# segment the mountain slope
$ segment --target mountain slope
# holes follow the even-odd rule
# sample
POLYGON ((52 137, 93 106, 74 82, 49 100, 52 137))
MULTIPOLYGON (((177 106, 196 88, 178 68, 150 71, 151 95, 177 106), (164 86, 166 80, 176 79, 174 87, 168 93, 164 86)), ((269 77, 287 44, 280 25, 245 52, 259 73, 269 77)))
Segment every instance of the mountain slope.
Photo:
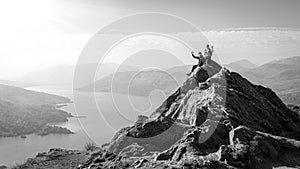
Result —
POLYGON ((224 65, 224 67, 229 68, 231 70, 239 72, 246 71, 250 69, 253 69, 257 67, 258 66, 254 64, 248 60, 241 60, 234 62, 224 65))
POLYGON ((95 72, 97 70, 97 66, 99 66, 99 70, 101 73, 97 74, 97 79, 102 78, 112 73, 117 70, 121 72, 124 71, 131 71, 139 69, 131 66, 115 64, 116 63, 105 63, 100 66, 96 63, 88 63, 84 64, 80 64, 76 66, 61 65, 55 66, 50 67, 35 71, 29 73, 21 77, 16 78, 13 80, 25 86, 51 85, 55 85, 71 87, 73 82, 74 74, 75 70, 81 73, 76 75, 78 75, 76 80, 78 80, 75 87, 80 87, 90 84, 94 78, 95 72))
POLYGON ((276 60, 260 66, 254 69, 251 69, 247 71, 241 72, 241 74, 248 78, 251 82, 261 84, 269 87, 273 89, 280 97, 285 103, 290 104, 300 104, 300 57, 294 56, 296 57, 292 57, 284 59, 276 60))
POLYGON ((222 68, 212 61, 208 66, 196 69, 193 75, 188 78, 181 87, 168 97, 156 111, 148 117, 140 116, 132 126, 121 129, 105 147, 105 149, 94 153, 90 158, 81 168, 96 168, 100 166, 106 167, 111 166, 127 168, 180 168, 184 167, 191 168, 245 168, 270 169, 274 167, 283 166, 295 167, 300 166, 299 160, 300 150, 300 116, 286 107, 272 90, 259 85, 254 85, 240 75, 222 68))
POLYGON ((290 70, 299 69, 300 61, 300 57, 290 57, 292 58, 288 58, 270 62, 260 66, 254 69, 249 70, 244 72, 243 74, 249 76, 249 77, 254 79, 257 80, 261 79, 262 80, 265 78, 270 78, 275 77, 281 74, 282 72, 290 70))
POLYGON ((17 87, 5 85, 0 84, 0 100, 2 100, 16 104, 25 105, 36 105, 53 104, 66 103, 71 101, 67 98, 55 95, 53 95, 41 92, 32 91, 17 87))
MULTIPOLYGON (((142 96, 146 96, 150 94, 154 90, 161 90, 167 94, 169 94, 174 91, 177 87, 183 83, 183 79, 187 76, 183 73, 170 73, 162 71, 156 70, 149 70, 151 71, 146 71, 136 72, 138 71, 119 72, 115 74, 110 75, 99 80, 95 82, 95 91, 100 92, 111 92, 125 94, 137 95, 142 96)), ((83 91, 94 91, 94 85, 91 84, 78 89, 78 90, 83 91)))

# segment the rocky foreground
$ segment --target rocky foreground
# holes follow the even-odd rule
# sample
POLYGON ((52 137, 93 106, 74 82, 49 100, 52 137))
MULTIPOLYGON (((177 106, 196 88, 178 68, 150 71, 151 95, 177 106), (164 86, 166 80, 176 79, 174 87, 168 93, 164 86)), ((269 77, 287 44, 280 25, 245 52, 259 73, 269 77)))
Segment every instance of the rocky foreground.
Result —
POLYGON ((79 169, 96 168, 192 168, 231 169, 237 168, 266 169, 276 168, 282 166, 296 168, 300 168, 300 116, 285 105, 271 89, 251 83, 237 73, 226 70, 212 60, 207 66, 196 69, 183 85, 165 100, 159 108, 148 117, 140 116, 133 125, 122 129, 112 138, 111 142, 89 155, 87 154, 83 156, 86 160, 77 166, 79 169))
MULTIPOLYGON (((90 157, 89 152, 85 151, 73 150, 67 150, 56 148, 52 149, 51 148, 48 152, 38 153, 35 158, 31 158, 27 159, 25 163, 12 167, 12 169, 72 169, 76 168, 81 164, 85 162, 90 157)), ((1 167, 0 165, 0 169, 4 169, 8 168, 4 166, 1 167)))

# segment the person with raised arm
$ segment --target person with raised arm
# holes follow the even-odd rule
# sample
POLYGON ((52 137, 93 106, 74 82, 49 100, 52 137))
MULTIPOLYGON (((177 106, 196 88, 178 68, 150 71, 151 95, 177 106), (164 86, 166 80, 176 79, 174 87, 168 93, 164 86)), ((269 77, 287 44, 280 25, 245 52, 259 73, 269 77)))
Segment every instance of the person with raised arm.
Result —
POLYGON ((193 50, 191 53, 193 58, 197 59, 198 60, 198 64, 194 65, 193 66, 190 73, 187 73, 188 76, 191 75, 194 70, 195 69, 199 66, 200 68, 203 64, 203 61, 204 57, 202 53, 200 52, 199 51, 198 56, 195 56, 193 50))

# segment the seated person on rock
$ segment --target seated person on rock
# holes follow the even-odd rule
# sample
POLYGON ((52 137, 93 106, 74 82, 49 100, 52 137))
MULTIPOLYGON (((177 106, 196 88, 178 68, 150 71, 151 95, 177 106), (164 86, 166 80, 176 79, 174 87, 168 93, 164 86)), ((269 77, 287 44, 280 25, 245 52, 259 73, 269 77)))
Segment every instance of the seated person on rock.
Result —
POLYGON ((193 65, 193 66, 190 73, 187 74, 188 76, 191 75, 194 70, 195 69, 199 66, 200 68, 203 64, 204 56, 203 55, 200 51, 199 54, 198 52, 199 56, 195 56, 193 50, 191 53, 193 58, 198 59, 198 64, 197 65, 193 65))
POLYGON ((214 50, 213 46, 211 46, 207 44, 206 47, 205 52, 204 50, 204 55, 205 65, 208 65, 208 63, 211 59, 212 55, 214 51, 214 50))

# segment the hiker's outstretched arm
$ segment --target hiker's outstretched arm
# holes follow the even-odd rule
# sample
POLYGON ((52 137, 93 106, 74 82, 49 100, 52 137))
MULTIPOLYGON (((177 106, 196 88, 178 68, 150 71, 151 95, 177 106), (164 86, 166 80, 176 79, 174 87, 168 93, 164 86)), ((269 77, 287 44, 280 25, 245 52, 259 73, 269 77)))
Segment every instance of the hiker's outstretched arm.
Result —
POLYGON ((193 58, 198 59, 200 58, 196 56, 195 57, 193 50, 191 53, 193 58))

